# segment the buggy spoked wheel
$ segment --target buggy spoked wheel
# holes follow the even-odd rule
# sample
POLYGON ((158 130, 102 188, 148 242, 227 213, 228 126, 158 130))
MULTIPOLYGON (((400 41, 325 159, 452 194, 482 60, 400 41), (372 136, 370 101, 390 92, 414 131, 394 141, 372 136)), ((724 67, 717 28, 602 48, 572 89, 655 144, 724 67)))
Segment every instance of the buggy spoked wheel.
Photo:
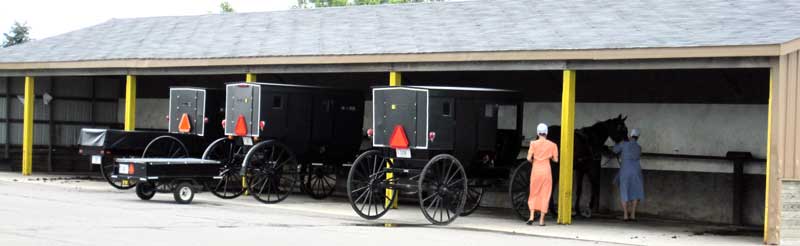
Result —
POLYGON ((456 219, 463 211, 467 194, 468 182, 466 174, 463 167, 460 163, 454 156, 447 154, 440 154, 431 159, 425 166, 420 175, 418 189, 420 208, 427 220, 436 225, 445 225, 450 223, 456 219))
POLYGON ((248 192, 255 198, 261 202, 269 204, 281 202, 289 196, 298 183, 299 177, 298 167, 296 159, 294 155, 288 147, 274 140, 268 140, 255 145, 250 149, 245 157, 244 162, 248 175, 246 180, 248 192))
POLYGON ((113 161, 107 162, 109 163, 103 162, 101 166, 101 173, 106 181, 113 187, 117 189, 123 190, 127 190, 134 187, 137 182, 128 180, 114 180, 111 176, 114 171, 118 169, 118 164, 112 160, 113 161))
POLYGON ((470 179, 468 185, 467 192, 467 196, 464 207, 464 211, 459 216, 467 216, 474 212, 480 205, 481 200, 485 190, 485 187, 480 184, 478 179, 470 179))
POLYGON ((143 151, 142 158, 154 158, 158 157, 169 158, 184 158, 189 157, 188 150, 186 146, 182 142, 176 138, 172 136, 164 135, 166 136, 160 136, 150 141, 143 151))
POLYGON ((316 199, 323 199, 328 197, 335 191, 337 179, 336 167, 332 165, 318 164, 313 163, 308 165, 308 167, 303 179, 303 190, 313 198, 316 199))
POLYGON ((516 167, 513 171, 509 186, 509 195, 511 199, 513 209, 520 219, 524 220, 528 220, 530 216, 530 211, 528 205, 528 201, 530 190, 530 179, 532 167, 531 163, 527 161, 524 161, 516 167))
POLYGON ((244 188, 242 185, 242 177, 240 173, 242 160, 245 153, 243 146, 235 144, 235 141, 224 138, 220 138, 211 143, 204 152, 202 159, 213 160, 217 160, 223 163, 219 173, 220 178, 210 182, 208 185, 209 190, 216 196, 223 199, 232 199, 244 194, 244 188))
POLYGON ((390 160, 381 155, 378 150, 370 150, 359 155, 353 163, 348 174, 347 185, 347 193, 352 207, 357 214, 364 219, 373 220, 382 217, 389 209, 389 204, 393 204, 396 199, 399 192, 393 192, 391 197, 387 194, 386 189, 393 180, 387 180, 387 166, 390 162, 390 160))
POLYGON ((147 182, 138 182, 136 185, 136 193, 138 197, 142 200, 150 200, 156 193, 156 187, 153 183, 147 182))

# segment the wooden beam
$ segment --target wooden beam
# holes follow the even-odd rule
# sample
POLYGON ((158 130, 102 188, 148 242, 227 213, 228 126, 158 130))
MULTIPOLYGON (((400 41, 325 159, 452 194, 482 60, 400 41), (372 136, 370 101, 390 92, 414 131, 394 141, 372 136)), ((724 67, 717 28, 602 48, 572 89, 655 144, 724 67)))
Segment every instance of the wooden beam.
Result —
POLYGON ((64 69, 97 68, 155 68, 178 67, 233 66, 264 65, 336 64, 395 63, 438 62, 510 61, 563 60, 609 60, 642 59, 699 58, 724 57, 768 57, 779 56, 781 49, 781 44, 765 45, 725 46, 697 47, 659 48, 602 49, 566 50, 504 51, 422 53, 351 55, 272 56, 264 57, 229 58, 183 59, 132 59, 76 61, 0 63, 0 70, 64 69))
POLYGON ((137 89, 136 80, 136 76, 132 75, 127 75, 126 78, 125 104, 124 121, 124 131, 133 131, 135 128, 136 102, 136 87, 137 89))
POLYGON ((32 171, 32 161, 33 145, 34 137, 33 139, 34 117, 34 96, 35 98, 34 89, 34 78, 30 76, 25 77, 24 94, 23 127, 23 141, 22 164, 22 175, 31 175, 32 171))
POLYGON ((572 70, 563 70, 563 77, 562 105, 561 116, 561 127, 559 167, 559 171, 558 218, 557 223, 562 224, 571 224, 572 218, 573 163, 574 124, 575 106, 576 71, 572 70))
MULTIPOLYGON (((402 86, 402 73, 395 71, 391 71, 389 74, 389 86, 402 86)), ((385 206, 395 209, 399 208, 398 207, 398 199, 394 199, 393 204, 391 200, 387 198, 385 201, 385 206)), ((391 198, 395 196, 393 189, 386 189, 385 192, 387 196, 391 198)), ((387 181, 393 179, 393 172, 387 172, 386 177, 387 181)), ((390 158, 390 160, 387 164, 387 168, 391 168, 391 163, 393 163, 393 159, 390 158)))
POLYGON ((256 82, 257 80, 256 74, 252 73, 246 73, 246 74, 245 78, 246 76, 245 82, 256 82))

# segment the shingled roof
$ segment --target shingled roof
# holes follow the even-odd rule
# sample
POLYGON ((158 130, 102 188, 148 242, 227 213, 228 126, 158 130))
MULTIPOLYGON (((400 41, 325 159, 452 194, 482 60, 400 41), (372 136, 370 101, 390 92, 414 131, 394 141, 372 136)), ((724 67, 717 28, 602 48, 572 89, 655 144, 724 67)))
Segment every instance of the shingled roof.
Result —
POLYGON ((800 37, 800 0, 669 0, 604 1, 584 0, 489 0, 475 1, 305 9, 269 12, 113 19, 98 25, 0 50, 0 63, 125 60, 130 59, 186 59, 391 54, 416 54, 462 52, 568 50, 687 47, 764 45, 784 43, 800 37))

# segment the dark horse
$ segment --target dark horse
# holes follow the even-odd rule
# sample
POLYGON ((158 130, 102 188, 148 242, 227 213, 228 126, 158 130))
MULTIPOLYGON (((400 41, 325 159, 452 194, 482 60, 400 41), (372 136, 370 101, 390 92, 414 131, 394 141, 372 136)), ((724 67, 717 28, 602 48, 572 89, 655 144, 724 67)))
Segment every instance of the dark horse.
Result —
MULTIPOLYGON (((575 202, 572 211, 576 211, 580 208, 583 184, 583 178, 588 175, 591 185, 591 193, 589 206, 589 210, 582 216, 591 217, 591 211, 598 209, 599 205, 599 195, 601 167, 602 154, 608 151, 604 143, 610 138, 615 142, 621 141, 627 134, 627 128, 625 124, 626 117, 620 116, 596 123, 591 126, 581 128, 575 130, 574 139, 573 162, 573 168, 576 178, 573 186, 577 189, 575 193, 575 202)), ((548 127, 548 132, 556 134, 548 134, 547 138, 555 143, 560 147, 560 137, 561 128, 558 124, 548 127)), ((559 168, 558 163, 552 163, 553 184, 553 188, 557 187, 559 175, 559 168)), ((551 198, 551 208, 558 196, 554 194, 551 198)))

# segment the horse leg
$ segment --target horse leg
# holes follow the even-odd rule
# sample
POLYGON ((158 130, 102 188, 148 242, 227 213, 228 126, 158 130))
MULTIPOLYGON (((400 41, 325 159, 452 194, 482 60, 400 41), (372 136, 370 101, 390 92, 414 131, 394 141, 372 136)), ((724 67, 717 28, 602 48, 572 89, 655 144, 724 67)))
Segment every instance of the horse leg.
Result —
POLYGON ((576 180, 574 182, 574 186, 576 186, 576 190, 574 204, 572 214, 573 216, 577 214, 578 211, 580 211, 580 206, 581 202, 583 181, 584 173, 582 170, 578 169, 574 169, 576 175, 575 176, 576 180))
POLYGON ((602 168, 599 162, 592 166, 590 173, 591 189, 590 210, 598 211, 599 207, 599 201, 601 176, 602 168))

